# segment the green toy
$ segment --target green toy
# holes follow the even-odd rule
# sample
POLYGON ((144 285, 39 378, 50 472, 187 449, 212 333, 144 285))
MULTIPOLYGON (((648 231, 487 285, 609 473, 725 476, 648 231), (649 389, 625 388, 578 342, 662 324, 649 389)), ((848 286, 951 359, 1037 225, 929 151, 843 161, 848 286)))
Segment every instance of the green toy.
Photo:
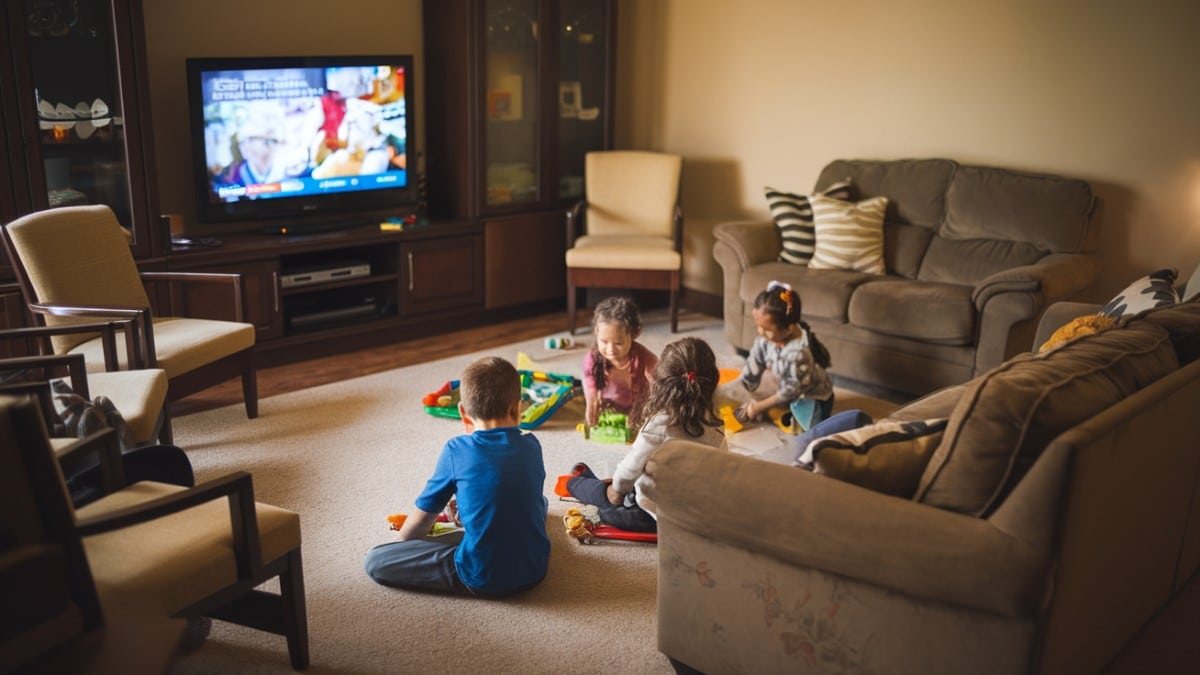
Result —
POLYGON ((583 428, 585 438, 591 440, 603 443, 618 444, 625 444, 630 442, 632 435, 628 427, 628 415, 610 410, 600 413, 596 425, 589 428, 586 424, 579 425, 583 428))

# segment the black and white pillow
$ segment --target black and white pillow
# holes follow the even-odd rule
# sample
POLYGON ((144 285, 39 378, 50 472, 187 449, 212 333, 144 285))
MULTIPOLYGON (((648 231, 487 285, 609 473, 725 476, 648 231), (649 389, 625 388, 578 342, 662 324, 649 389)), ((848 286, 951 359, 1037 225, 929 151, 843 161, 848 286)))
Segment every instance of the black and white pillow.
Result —
MULTIPOLYGON (((764 191, 772 217, 780 233, 782 241, 782 249, 779 256, 780 261, 807 266, 815 251, 815 227, 812 209, 807 195, 802 195, 781 191, 771 187, 765 187, 764 191)), ((833 184, 818 194, 840 200, 849 200, 851 196, 851 182, 847 179, 833 184)))
POLYGON ((1099 313, 1115 318, 1136 314, 1145 310, 1174 304, 1180 301, 1179 295, 1174 287, 1178 274, 1176 269, 1160 269, 1132 283, 1101 308, 1099 313))

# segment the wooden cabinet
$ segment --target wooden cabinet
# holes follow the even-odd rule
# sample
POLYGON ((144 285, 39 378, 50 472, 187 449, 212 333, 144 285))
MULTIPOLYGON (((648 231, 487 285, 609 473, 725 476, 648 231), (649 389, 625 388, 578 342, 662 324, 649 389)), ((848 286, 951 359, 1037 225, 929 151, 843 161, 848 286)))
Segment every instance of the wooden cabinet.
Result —
POLYGON ((4 3, 0 37, 6 47, 0 51, 0 148, 5 158, 0 164, 0 218, 6 220, 47 207, 76 204, 108 204, 133 235, 132 249, 138 259, 164 255, 167 237, 159 223, 158 192, 154 175, 141 2, 137 0, 15 0, 4 3))
POLYGON ((426 77, 426 163, 430 212, 434 217, 479 219, 485 222, 485 268, 487 272, 487 308, 494 308, 565 297, 565 211, 584 194, 584 157, 587 152, 612 148, 616 0, 426 0, 423 6, 426 77))
MULTIPOLYGON (((241 274, 243 312, 245 320, 255 326, 257 341, 269 340, 283 336, 283 327, 279 281, 279 263, 277 259, 271 259, 183 269, 175 271, 241 274)), ((170 300, 170 313, 190 317, 228 320, 232 317, 233 299, 229 287, 222 284, 198 283, 178 285, 174 288, 170 300)))
MULTIPOLYGON (((267 358, 265 362, 288 361, 370 343, 372 334, 384 339, 427 333, 444 321, 479 315, 484 300, 483 233, 479 223, 455 222, 412 227, 402 232, 384 232, 370 226, 320 234, 293 236, 261 235, 228 235, 219 247, 175 248, 167 258, 169 271, 238 273, 242 275, 245 316, 256 328, 259 353, 292 353, 285 358, 267 358)), ((173 291, 170 300, 173 313, 212 318, 229 318, 229 288, 194 284, 173 291)))
POLYGON ((432 239, 401 244, 404 279, 401 304, 402 311, 407 316, 456 307, 479 307, 483 304, 484 290, 482 269, 483 257, 483 243, 480 234, 450 238, 432 239))

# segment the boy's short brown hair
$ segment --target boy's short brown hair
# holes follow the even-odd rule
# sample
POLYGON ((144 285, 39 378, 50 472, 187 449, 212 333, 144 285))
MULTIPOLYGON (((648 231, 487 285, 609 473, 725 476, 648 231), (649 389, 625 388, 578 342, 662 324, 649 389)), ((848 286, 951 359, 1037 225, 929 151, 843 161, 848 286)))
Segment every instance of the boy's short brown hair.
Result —
POLYGON ((473 418, 481 420, 493 420, 505 418, 514 405, 518 405, 521 399, 520 376, 515 367, 505 359, 498 357, 485 357, 467 366, 460 378, 460 401, 466 413, 473 418))

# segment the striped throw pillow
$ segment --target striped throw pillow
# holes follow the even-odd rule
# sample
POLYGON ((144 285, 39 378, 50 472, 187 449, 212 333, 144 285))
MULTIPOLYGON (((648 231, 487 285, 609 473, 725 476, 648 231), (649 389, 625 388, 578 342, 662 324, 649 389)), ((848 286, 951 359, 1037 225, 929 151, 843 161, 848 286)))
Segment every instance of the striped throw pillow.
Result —
POLYGON ((850 202, 814 195, 809 199, 813 212, 816 240, 815 250, 809 266, 815 269, 846 269, 875 274, 885 274, 883 251, 883 224, 887 201, 886 197, 880 196, 857 202, 850 202))
MULTIPOLYGON (((772 217, 781 235, 782 248, 777 260, 807 266, 813 255, 815 238, 813 216, 808 196, 778 190, 771 187, 764 187, 765 194, 772 217)), ((851 195, 851 185, 848 179, 843 181, 835 182, 819 194, 841 200, 849 200, 851 195)))

